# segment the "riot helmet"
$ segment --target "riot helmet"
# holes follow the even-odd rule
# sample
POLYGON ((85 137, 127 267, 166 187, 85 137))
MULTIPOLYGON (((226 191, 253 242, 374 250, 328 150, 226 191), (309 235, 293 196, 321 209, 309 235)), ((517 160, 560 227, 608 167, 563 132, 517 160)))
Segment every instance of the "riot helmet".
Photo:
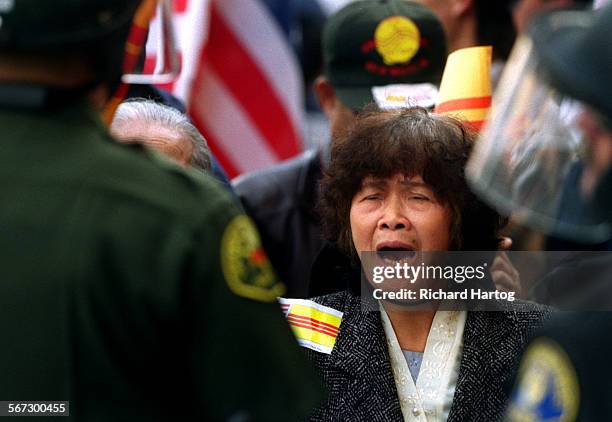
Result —
POLYGON ((557 236, 583 242, 600 242, 611 238, 612 209, 599 199, 602 189, 612 196, 612 185, 605 182, 612 158, 612 48, 607 36, 608 28, 612 27, 612 6, 597 11, 571 9, 555 11, 540 15, 533 20, 528 33, 517 41, 496 92, 492 116, 476 146, 466 171, 473 188, 494 206, 523 224, 557 236), (592 116, 600 129, 600 134, 610 134, 608 144, 598 142, 599 148, 594 150, 593 131, 585 130, 584 116, 592 116), (589 178, 596 180, 591 189, 587 182, 589 178), (598 175, 592 177, 596 167, 598 175))
MULTIPOLYGON (((178 73, 175 47, 173 37, 170 0, 0 0, 0 53, 44 55, 49 56, 71 54, 88 59, 99 81, 117 81, 126 70, 132 71, 125 68, 126 42, 137 31, 131 31, 140 13, 141 27, 146 32, 150 19, 157 8, 162 36, 167 35, 170 47, 161 50, 170 52, 171 57, 165 66, 172 66, 172 72, 178 73)), ((160 82, 155 80, 132 78, 129 83, 145 83, 160 82)), ((141 35, 142 41, 146 40, 146 35, 141 35)))

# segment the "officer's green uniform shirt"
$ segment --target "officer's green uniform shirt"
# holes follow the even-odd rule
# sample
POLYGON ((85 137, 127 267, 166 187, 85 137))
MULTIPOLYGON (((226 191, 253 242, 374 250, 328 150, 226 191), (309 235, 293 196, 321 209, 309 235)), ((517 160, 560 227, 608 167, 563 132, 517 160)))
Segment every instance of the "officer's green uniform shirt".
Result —
POLYGON ((88 106, 79 106, 52 112, 0 109, 0 177, 2 204, 0 211, 0 400, 69 400, 72 420, 126 421, 145 420, 202 420, 253 417, 257 420, 294 420, 317 404, 320 393, 274 298, 282 293, 250 225, 213 180, 185 172, 177 166, 137 147, 127 147, 113 142, 88 106))

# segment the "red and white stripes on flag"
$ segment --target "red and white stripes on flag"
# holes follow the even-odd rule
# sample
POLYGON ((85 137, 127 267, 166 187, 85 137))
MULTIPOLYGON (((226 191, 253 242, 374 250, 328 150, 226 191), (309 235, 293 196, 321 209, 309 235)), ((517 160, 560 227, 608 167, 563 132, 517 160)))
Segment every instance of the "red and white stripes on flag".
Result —
MULTIPOLYGON (((170 88, 173 93, 185 102, 191 118, 207 139, 212 150, 230 176, 261 169, 298 154, 301 148, 302 96, 302 84, 300 70, 286 38, 274 19, 260 0, 175 0, 175 23, 183 70, 180 77, 170 88)), ((155 54, 156 34, 152 33, 147 47, 148 57, 155 54)))

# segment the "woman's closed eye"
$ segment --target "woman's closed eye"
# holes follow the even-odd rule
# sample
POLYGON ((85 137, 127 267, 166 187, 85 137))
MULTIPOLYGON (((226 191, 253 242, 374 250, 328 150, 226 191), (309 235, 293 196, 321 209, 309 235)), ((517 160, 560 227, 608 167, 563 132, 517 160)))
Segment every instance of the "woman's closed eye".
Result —
POLYGON ((409 193, 408 195, 408 199, 410 200, 426 202, 432 200, 430 195, 418 193, 409 193))
POLYGON ((380 189, 378 189, 369 187, 367 188, 362 190, 357 196, 360 202, 367 201, 375 201, 382 200, 384 197, 384 192, 380 189))

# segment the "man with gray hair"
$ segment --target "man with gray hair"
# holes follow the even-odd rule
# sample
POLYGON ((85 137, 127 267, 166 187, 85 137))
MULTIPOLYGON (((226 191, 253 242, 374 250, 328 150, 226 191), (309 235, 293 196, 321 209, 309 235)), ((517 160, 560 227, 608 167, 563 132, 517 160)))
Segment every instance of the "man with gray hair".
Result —
POLYGON ((184 166, 190 166, 208 172, 211 168, 211 161, 210 152, 205 139, 190 121, 186 115, 168 106, 143 98, 137 98, 126 101, 120 105, 116 113, 111 126, 111 134, 122 143, 139 143, 158 151, 184 166))

